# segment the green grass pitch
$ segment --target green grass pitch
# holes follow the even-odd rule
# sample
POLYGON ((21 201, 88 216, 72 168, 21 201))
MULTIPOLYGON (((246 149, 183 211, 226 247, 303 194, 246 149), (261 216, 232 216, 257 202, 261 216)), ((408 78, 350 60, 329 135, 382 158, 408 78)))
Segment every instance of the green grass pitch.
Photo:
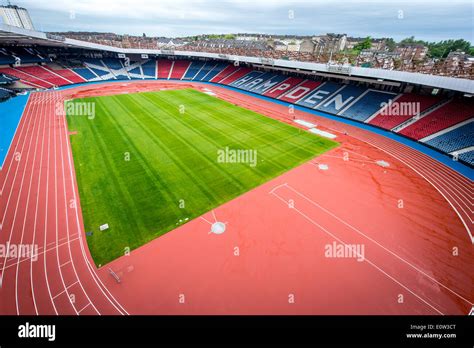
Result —
POLYGON ((78 132, 71 136, 71 141, 85 228, 85 232, 93 232, 87 238, 92 256, 97 265, 103 265, 123 255, 128 248, 132 250, 295 167, 336 146, 336 143, 192 89, 109 96, 74 100, 70 103, 93 103, 95 107, 95 118, 68 114, 68 130, 78 132), (218 151, 227 148, 233 150, 257 150, 257 166, 252 166, 248 163, 222 163, 218 159, 218 151), (109 230, 99 231, 99 225, 109 224, 109 230))

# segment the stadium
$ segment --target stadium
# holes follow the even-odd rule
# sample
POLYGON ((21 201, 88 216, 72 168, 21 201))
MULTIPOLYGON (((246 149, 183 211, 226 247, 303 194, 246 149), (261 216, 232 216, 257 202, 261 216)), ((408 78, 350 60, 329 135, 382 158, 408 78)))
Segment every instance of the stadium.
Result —
POLYGON ((346 65, 184 50, 115 47, 0 23, 0 277, 0 315, 230 315, 238 314, 409 315, 469 315, 474 305, 473 243, 474 83, 472 79, 346 65))

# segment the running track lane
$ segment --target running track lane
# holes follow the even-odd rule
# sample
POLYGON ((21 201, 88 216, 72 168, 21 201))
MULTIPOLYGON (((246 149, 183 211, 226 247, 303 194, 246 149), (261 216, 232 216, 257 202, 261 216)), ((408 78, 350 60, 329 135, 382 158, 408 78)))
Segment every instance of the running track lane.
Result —
POLYGON ((2 226, 0 237, 0 244, 33 244, 38 246, 38 257, 12 257, 0 259, 2 287, 0 291, 0 313, 5 314, 127 314, 102 284, 86 250, 84 236, 81 232, 75 181, 65 117, 56 114, 58 105, 62 107, 64 100, 59 92, 40 92, 32 95, 20 124, 18 134, 12 146, 14 150, 9 155, 1 175, 2 194, 0 198, 0 215, 2 226))

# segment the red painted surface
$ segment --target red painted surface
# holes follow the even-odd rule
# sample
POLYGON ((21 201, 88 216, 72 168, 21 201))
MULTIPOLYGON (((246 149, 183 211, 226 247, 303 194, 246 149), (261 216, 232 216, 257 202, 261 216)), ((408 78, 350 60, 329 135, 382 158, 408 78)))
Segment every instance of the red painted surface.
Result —
POLYGON ((34 93, 31 97, 0 176, 0 221, 3 225, 0 235, 0 243, 38 243, 40 247, 38 261, 25 258, 0 259, 3 281, 0 293, 0 314, 13 314, 259 314, 467 314, 472 307, 474 274, 471 267, 474 257, 471 238, 472 228, 469 212, 472 205, 471 182, 459 174, 426 156, 393 141, 360 129, 298 111, 293 116, 285 107, 215 86, 167 81, 150 82, 146 81, 85 86, 58 92, 34 93), (292 124, 295 117, 317 123, 319 128, 336 134, 341 146, 229 202, 99 269, 94 266, 87 247, 65 118, 55 115, 56 102, 75 97, 187 87, 211 89, 220 98, 292 124), (335 242, 364 246, 365 261, 325 257, 325 247, 335 242), (209 234, 210 224, 216 220, 228 223, 223 235, 209 234), (388 169, 377 165, 377 159, 390 163, 388 169), (118 284, 110 274, 111 268, 122 280, 118 284), (326 164, 329 170, 320 170, 319 164, 326 164), (453 256, 453 247, 458 248, 458 256, 453 256))

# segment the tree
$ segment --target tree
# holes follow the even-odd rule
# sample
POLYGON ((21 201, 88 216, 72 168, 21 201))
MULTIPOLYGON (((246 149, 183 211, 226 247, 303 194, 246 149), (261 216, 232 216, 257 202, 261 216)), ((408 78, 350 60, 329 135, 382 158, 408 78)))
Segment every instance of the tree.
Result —
POLYGON ((359 51, 359 52, 363 50, 364 49, 370 49, 372 45, 372 41, 370 36, 369 36, 365 38, 365 39, 354 46, 354 50, 359 51))

